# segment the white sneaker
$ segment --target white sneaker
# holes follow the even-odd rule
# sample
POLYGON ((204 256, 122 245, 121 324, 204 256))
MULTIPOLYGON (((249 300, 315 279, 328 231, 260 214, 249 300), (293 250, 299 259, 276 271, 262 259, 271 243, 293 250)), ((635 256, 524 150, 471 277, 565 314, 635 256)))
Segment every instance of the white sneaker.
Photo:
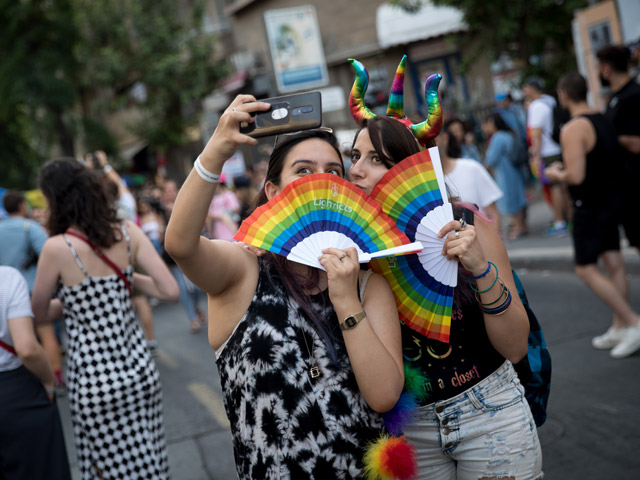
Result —
POLYGON ((616 358, 623 358, 633 354, 640 349, 640 322, 638 324, 632 327, 628 327, 624 329, 624 339, 617 344, 610 353, 611 357, 616 358))
POLYGON ((610 327, 604 334, 597 336, 592 339, 592 345, 594 348, 603 350, 612 348, 619 344, 623 340, 625 328, 614 329, 613 327, 610 327))

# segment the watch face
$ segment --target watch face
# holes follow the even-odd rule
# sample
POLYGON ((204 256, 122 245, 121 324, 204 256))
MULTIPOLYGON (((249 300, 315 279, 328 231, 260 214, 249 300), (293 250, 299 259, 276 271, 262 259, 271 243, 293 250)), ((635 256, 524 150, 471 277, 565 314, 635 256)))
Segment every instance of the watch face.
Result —
POLYGON ((347 328, 352 328, 357 324, 357 320, 352 316, 348 317, 347 317, 344 322, 347 328))

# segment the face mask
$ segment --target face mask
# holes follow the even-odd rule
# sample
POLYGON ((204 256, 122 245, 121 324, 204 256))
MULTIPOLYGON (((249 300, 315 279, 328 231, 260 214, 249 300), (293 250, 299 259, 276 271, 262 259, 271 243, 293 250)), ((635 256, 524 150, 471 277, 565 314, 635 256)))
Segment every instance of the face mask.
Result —
POLYGON ((602 74, 599 74, 599 78, 600 82, 603 87, 608 87, 610 86, 610 82, 608 79, 604 78, 602 74))

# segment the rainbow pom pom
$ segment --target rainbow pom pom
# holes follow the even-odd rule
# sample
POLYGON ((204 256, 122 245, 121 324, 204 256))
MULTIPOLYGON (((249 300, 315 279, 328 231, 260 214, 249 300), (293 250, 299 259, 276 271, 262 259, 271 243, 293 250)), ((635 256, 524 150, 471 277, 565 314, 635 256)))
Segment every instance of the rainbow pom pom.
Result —
POLYGON ((404 389, 394 407, 383 415, 383 422, 388 431, 393 435, 402 435, 406 425, 412 422, 418 410, 418 399, 415 394, 404 389))
POLYGON ((417 468, 415 456, 415 447, 409 445, 404 437, 389 437, 383 434, 379 439, 370 446, 364 457, 365 469, 365 478, 368 480, 390 480, 394 479, 403 480, 408 480, 416 477, 417 472, 417 468))

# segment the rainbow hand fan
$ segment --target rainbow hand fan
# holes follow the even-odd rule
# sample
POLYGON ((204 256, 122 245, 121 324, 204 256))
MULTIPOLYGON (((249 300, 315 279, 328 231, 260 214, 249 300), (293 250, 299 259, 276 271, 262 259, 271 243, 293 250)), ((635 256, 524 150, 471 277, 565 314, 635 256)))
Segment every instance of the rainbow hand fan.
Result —
POLYGON ((391 219, 383 213, 380 206, 358 188, 342 178, 331 174, 314 174, 298 179, 286 186, 282 192, 254 211, 241 225, 233 239, 285 256, 290 260, 324 270, 318 260, 325 248, 357 248, 360 263, 368 262, 373 258, 419 251, 423 246, 418 242, 411 243, 406 235, 399 230, 391 219))
POLYGON ((382 205, 383 212, 396 221, 396 225, 413 241, 418 241, 425 247, 418 254, 372 261, 372 268, 385 276, 393 290, 401 320, 410 327, 424 336, 445 342, 449 341, 453 292, 457 282, 457 272, 458 262, 446 258, 441 254, 445 239, 437 236, 441 228, 454 218, 452 206, 448 201, 442 168, 437 148, 433 147, 407 158, 388 171, 375 187, 371 196, 382 205))

